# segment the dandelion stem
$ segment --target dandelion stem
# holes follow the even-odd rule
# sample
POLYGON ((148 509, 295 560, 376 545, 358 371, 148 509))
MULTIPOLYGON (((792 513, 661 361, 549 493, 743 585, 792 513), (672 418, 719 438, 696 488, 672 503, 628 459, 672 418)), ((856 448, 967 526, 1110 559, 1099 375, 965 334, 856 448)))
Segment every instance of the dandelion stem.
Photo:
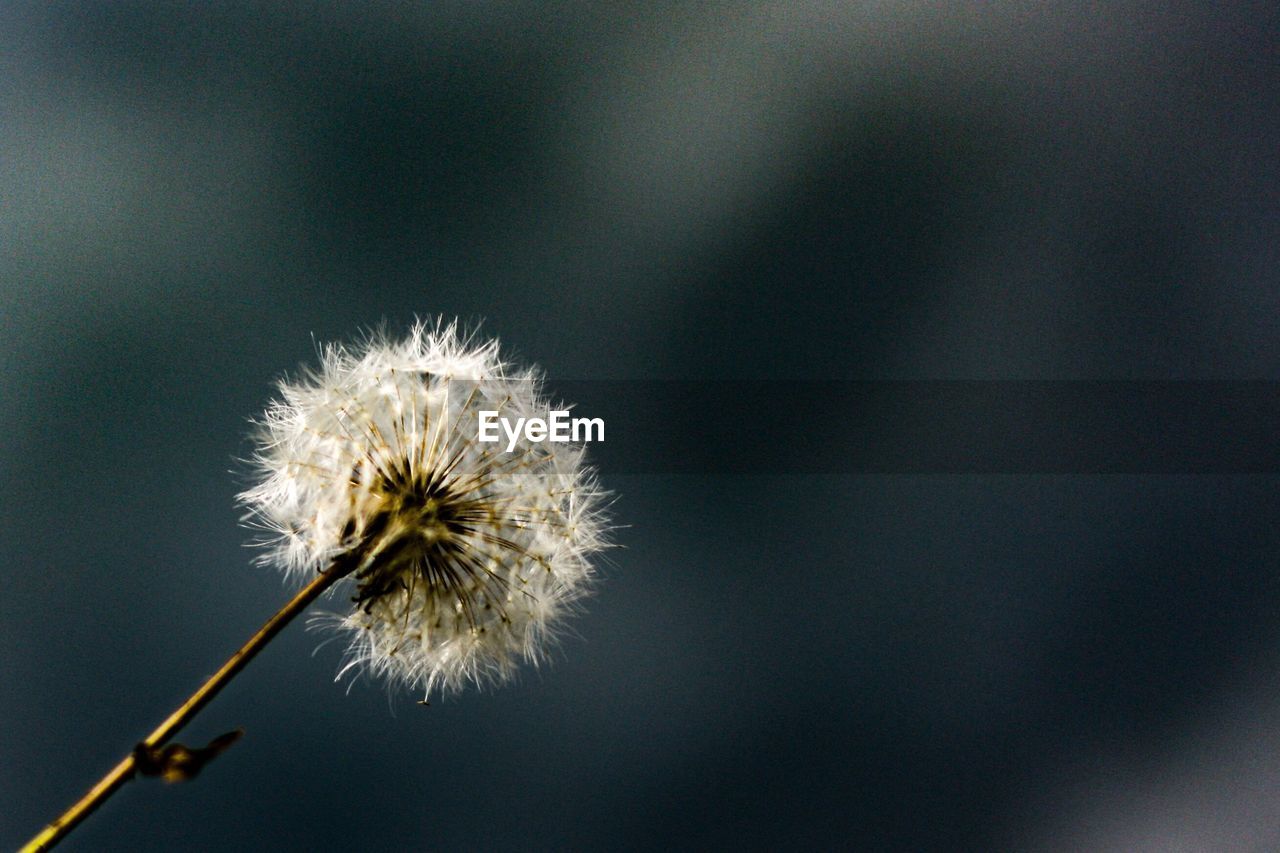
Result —
POLYGON ((21 853, 31 853, 50 849, 129 780, 133 778, 138 769, 136 756, 140 750, 149 751, 165 745, 171 738, 214 698, 221 689, 251 661, 258 652, 296 616, 305 609, 338 580, 350 573, 354 567, 349 560, 338 560, 320 573, 277 612, 194 693, 138 745, 138 749, 124 758, 78 801, 47 826, 21 849, 21 853))

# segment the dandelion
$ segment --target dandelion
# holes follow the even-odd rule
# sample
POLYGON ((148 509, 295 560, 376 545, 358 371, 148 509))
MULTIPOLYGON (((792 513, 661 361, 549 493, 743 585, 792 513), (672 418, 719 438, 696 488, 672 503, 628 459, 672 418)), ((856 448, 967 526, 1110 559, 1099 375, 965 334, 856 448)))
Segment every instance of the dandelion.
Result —
POLYGON ((556 621, 587 590, 593 571, 588 559, 602 547, 601 495, 584 463, 580 445, 521 441, 513 448, 477 442, 479 411, 527 417, 550 410, 534 370, 515 371, 500 361, 495 341, 477 345, 459 335, 455 325, 419 326, 403 341, 376 335, 354 350, 338 345, 324 349, 321 369, 280 385, 280 396, 261 421, 256 462, 261 482, 241 495, 252 519, 268 532, 265 560, 293 574, 309 574, 339 559, 351 565, 356 587, 353 610, 321 619, 350 634, 347 669, 365 669, 429 693, 507 679, 521 660, 539 662, 556 621))
POLYGON ((497 342, 479 340, 439 321, 417 324, 403 340, 376 332, 355 346, 324 346, 320 366, 279 384, 279 396, 257 423, 256 484, 239 495, 248 521, 263 533, 261 562, 277 566, 302 587, 226 664, 87 794, 23 849, 46 850, 135 774, 189 779, 239 736, 233 732, 195 750, 169 741, 280 630, 319 597, 339 586, 349 590, 350 603, 341 611, 315 617, 349 637, 343 673, 364 671, 430 694, 506 681, 523 661, 538 664, 555 638, 557 626, 591 588, 593 558, 605 545, 604 498, 578 444, 532 442, 526 435, 512 447, 478 441, 479 412, 524 419, 550 410, 536 369, 516 369, 500 359, 497 342))

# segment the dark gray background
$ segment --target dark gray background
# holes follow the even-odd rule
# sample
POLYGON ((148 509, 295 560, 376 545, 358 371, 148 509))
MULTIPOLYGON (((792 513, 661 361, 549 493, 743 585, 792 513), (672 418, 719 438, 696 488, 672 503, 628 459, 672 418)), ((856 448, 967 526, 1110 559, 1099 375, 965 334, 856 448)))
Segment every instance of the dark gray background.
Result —
MULTIPOLYGON (((479 320, 517 355, 564 379, 1279 379, 1277 11, 1274 3, 802 3, 633 3, 23 4, 0 6, 0 556, 0 846, 15 847, 82 792, 287 597, 278 575, 250 565, 233 500, 247 425, 280 373, 312 358, 314 343, 434 313, 479 320)), ((247 737, 188 786, 134 783, 70 838, 74 850, 833 848, 896 849, 1275 849, 1280 846, 1280 488, 1275 476, 661 475, 603 473, 623 528, 598 595, 552 666, 509 687, 419 707, 375 684, 334 685, 339 649, 291 628, 185 734, 194 744, 241 724, 247 737)), ((839 398, 814 417, 852 416, 839 398)), ((793 455, 803 435, 775 437, 793 455)))

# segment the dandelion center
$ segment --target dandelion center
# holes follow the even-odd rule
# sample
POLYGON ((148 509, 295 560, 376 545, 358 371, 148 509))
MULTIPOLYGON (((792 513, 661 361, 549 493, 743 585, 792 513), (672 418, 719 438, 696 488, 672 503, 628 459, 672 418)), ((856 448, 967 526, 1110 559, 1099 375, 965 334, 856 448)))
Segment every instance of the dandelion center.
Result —
POLYGON ((433 606, 450 600, 474 628, 473 614, 478 607, 492 607, 500 582, 476 558, 468 540, 476 535, 477 523, 497 518, 492 503, 479 494, 463 495, 456 478, 446 480, 437 473, 418 478, 399 471, 382 477, 377 491, 381 508, 370 518, 356 552, 373 558, 356 576, 358 587, 354 601, 369 612, 385 598, 397 599, 407 604, 419 592, 433 606))

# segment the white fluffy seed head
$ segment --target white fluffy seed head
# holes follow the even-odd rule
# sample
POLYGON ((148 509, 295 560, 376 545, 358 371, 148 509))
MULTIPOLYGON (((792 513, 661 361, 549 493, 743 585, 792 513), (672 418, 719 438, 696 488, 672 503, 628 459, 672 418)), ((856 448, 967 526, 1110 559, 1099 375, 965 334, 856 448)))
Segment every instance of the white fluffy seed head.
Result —
POLYGON ((507 419, 545 417, 550 409, 536 370, 514 370, 499 359, 498 344, 459 334, 456 324, 417 324, 402 341, 377 333, 356 346, 328 345, 321 352, 321 366, 279 386, 279 394, 257 426, 257 484, 240 495, 249 520, 267 532, 264 560, 301 579, 342 559, 353 566, 354 594, 350 612, 323 617, 350 635, 345 671, 363 669, 430 692, 506 680, 521 660, 540 661, 560 619, 588 591, 593 573, 590 558, 605 547, 604 498, 578 444, 518 440, 515 447, 478 441, 478 411, 490 410, 507 419))

